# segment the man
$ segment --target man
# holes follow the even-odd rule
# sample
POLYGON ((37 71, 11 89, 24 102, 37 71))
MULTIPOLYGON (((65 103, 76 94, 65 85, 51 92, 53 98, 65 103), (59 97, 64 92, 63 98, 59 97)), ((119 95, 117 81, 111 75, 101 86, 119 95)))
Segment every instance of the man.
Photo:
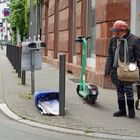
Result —
POLYGON ((124 61, 124 39, 127 39, 128 44, 129 56, 129 62, 134 62, 136 61, 139 68, 140 68, 140 39, 134 35, 130 33, 130 30, 127 23, 121 20, 117 20, 114 24, 112 28, 110 29, 114 34, 110 40, 110 42, 108 50, 108 57, 106 62, 105 71, 105 76, 111 76, 112 83, 116 86, 119 111, 116 112, 112 115, 115 117, 125 116, 127 115, 126 110, 126 100, 127 102, 128 110, 128 114, 129 118, 135 118, 134 99, 132 87, 133 82, 128 82, 120 81, 117 77, 117 69, 118 63, 117 61, 119 56, 121 61, 124 61), (119 47, 118 57, 116 54, 117 49, 118 45, 120 48, 119 47), (126 93, 126 98, 125 96, 126 93))

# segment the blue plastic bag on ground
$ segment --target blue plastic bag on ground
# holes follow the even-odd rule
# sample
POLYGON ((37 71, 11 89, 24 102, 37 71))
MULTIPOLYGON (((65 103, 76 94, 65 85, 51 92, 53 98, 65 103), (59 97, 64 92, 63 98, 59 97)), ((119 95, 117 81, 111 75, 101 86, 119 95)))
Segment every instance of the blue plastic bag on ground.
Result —
POLYGON ((37 108, 41 114, 48 114, 59 115, 59 92, 58 92, 54 90, 39 90, 35 92, 34 95, 35 104, 37 108))

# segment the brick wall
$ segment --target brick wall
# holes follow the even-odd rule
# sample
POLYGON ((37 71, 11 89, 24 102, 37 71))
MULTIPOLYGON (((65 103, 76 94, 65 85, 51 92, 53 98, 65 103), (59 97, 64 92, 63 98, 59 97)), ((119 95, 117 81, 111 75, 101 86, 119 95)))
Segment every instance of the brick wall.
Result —
MULTIPOLYGON (((48 13, 42 7, 42 11, 43 13, 42 24, 42 39, 47 41, 47 55, 44 57, 46 61, 55 65, 58 66, 58 59, 54 59, 59 52, 63 52, 66 54, 67 70, 78 76, 80 75, 81 66, 81 47, 77 44, 75 45, 76 51, 76 64, 72 63, 69 63, 70 51, 70 47, 71 47, 69 43, 71 37, 70 36, 70 23, 71 17, 69 16, 70 12, 70 1, 68 0, 59 0, 59 5, 58 9, 59 13, 58 29, 56 29, 56 22, 55 11, 56 9, 55 4, 56 0, 49 0, 49 4, 48 0, 44 0, 48 5, 48 13), (55 32, 58 32, 58 38, 55 38, 57 33, 55 32), (46 17, 46 12, 49 15, 47 16, 46 17)), ((96 47, 95 45, 96 53, 96 66, 94 70, 91 68, 86 68, 86 80, 90 82, 93 82, 99 86, 107 88, 112 88, 114 87, 111 83, 110 79, 106 79, 104 76, 104 69, 107 55, 107 51, 110 37, 112 36, 111 32, 109 32, 109 28, 112 27, 113 24, 115 20, 120 19, 124 20, 129 23, 130 21, 130 0, 96 0, 96 47)), ((85 35, 86 31, 85 25, 86 23, 86 19, 85 15, 86 9, 84 9, 87 1, 85 0, 77 0, 76 9, 76 36, 85 35)))

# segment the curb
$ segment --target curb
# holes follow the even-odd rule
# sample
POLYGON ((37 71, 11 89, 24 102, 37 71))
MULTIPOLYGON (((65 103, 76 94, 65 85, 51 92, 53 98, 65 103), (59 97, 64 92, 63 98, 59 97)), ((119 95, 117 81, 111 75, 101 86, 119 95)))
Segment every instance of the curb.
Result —
POLYGON ((96 138, 108 139, 115 140, 139 140, 140 138, 140 137, 135 137, 122 135, 108 134, 97 132, 87 133, 83 131, 78 130, 74 130, 66 128, 59 127, 47 125, 45 123, 45 125, 40 123, 31 121, 29 120, 23 119, 23 118, 18 116, 10 110, 6 104, 5 103, 1 103, 0 106, 1 111, 7 116, 12 119, 19 122, 35 127, 36 127, 49 130, 58 132, 63 133, 71 134, 75 135, 79 135, 91 137, 96 138))

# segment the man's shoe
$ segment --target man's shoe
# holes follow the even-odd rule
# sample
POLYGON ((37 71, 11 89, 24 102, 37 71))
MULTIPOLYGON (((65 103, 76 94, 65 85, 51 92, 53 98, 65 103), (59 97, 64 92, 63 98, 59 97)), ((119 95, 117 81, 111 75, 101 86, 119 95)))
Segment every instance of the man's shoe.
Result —
POLYGON ((129 118, 135 118, 135 110, 134 109, 130 109, 129 112, 129 118))
POLYGON ((116 117, 126 116, 126 111, 118 111, 114 113, 113 116, 116 117))

